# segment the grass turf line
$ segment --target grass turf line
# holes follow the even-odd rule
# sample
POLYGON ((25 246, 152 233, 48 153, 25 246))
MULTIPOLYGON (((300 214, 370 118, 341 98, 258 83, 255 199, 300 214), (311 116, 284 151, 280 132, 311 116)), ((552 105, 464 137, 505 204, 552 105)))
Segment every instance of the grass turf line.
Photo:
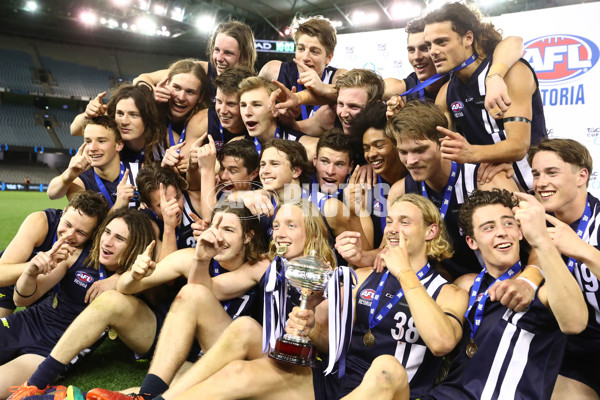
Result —
MULTIPOLYGON (((74 385, 86 391, 96 387, 105 388, 111 390, 119 390, 140 385, 149 366, 148 362, 134 361, 127 347, 119 340, 105 340, 103 344, 92 354, 70 372, 68 376, 58 382, 64 385, 74 385)), ((49 208, 63 209, 68 203, 66 199, 54 200, 48 199, 47 194, 39 192, 0 192, 0 251, 6 248, 17 232, 23 220, 31 213, 49 208)))

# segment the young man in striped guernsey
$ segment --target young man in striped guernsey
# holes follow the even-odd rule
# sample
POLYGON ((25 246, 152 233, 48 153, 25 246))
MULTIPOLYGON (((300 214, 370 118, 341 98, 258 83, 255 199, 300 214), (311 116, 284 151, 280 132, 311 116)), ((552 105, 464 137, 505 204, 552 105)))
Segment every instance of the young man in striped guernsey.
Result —
POLYGON ((462 163, 486 163, 485 167, 496 163, 513 162, 516 182, 524 189, 530 191, 532 187, 531 171, 525 157, 530 144, 535 144, 547 136, 541 98, 535 73, 529 65, 522 59, 510 68, 501 64, 491 68, 493 50, 502 37, 491 24, 481 23, 478 17, 467 7, 459 3, 449 3, 425 16, 425 39, 438 74, 444 74, 453 71, 450 81, 439 90, 436 102, 445 112, 452 129, 439 128, 446 136, 442 141, 441 149, 445 158, 462 163), (491 116, 485 109, 484 100, 486 89, 485 81, 501 78, 505 81, 512 104, 506 112, 491 116))
POLYGON ((554 214, 545 216, 552 227, 548 228, 553 241, 570 267, 586 299, 589 317, 587 329, 579 335, 569 337, 559 377, 553 395, 553 399, 562 399, 576 394, 576 399, 598 399, 600 395, 600 370, 589 367, 595 365, 600 357, 600 251, 600 236, 598 232, 600 205, 599 200, 587 191, 593 163, 590 153, 582 144, 570 139, 553 139, 543 141, 529 150, 528 159, 532 167, 535 193, 547 212, 554 214))
POLYGON ((557 361, 561 359, 567 340, 566 334, 577 334, 585 328, 587 321, 586 305, 577 283, 568 270, 546 229, 544 208, 533 196, 522 193, 514 194, 522 201, 517 206, 517 201, 509 191, 475 191, 463 206, 460 213, 460 224, 467 236, 467 242, 472 249, 480 251, 486 267, 475 280, 470 292, 469 305, 465 317, 467 321, 457 355, 451 365, 448 377, 420 399, 424 400, 501 399, 549 399, 560 367, 557 361), (545 284, 536 292, 536 296, 529 308, 521 312, 514 312, 499 302, 489 300, 487 289, 499 280, 515 279, 521 269, 519 241, 524 237, 538 253, 539 263, 546 276, 545 284))

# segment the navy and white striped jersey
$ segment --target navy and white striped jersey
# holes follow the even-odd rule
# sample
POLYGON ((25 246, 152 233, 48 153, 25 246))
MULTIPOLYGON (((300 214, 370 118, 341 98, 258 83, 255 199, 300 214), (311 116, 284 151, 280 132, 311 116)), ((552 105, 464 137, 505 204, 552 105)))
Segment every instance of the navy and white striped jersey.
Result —
MULTIPOLYGON (((90 168, 79 175, 79 179, 83 182, 85 190, 90 190, 104 196, 104 194, 96 181, 94 174, 95 174, 94 169, 90 168)), ((111 199, 105 199, 113 204, 114 204, 117 197, 117 187, 120 181, 120 177, 119 176, 112 182, 99 178, 102 183, 105 187, 111 199)), ((129 169, 129 173, 128 182, 135 187, 135 181, 141 165, 137 162, 130 163, 125 161, 120 162, 125 170, 129 169)), ((129 208, 135 208, 139 207, 139 200, 135 201, 132 199, 129 204, 129 208)))
MULTIPOLYGON (((455 122, 457 129, 471 144, 482 145, 490 145, 506 139, 506 134, 502 120, 494 120, 484 107, 485 93, 485 81, 492 61, 492 57, 487 57, 480 64, 467 83, 463 83, 456 75, 451 76, 447 89, 447 107, 455 122)), ((532 118, 530 144, 536 144, 547 136, 543 111, 543 105, 538 87, 532 95, 532 118)), ((531 191, 533 180, 530 167, 525 156, 523 159, 513 163, 515 174, 514 178, 521 187, 531 191)), ((525 60, 521 59, 524 64, 529 67, 538 86, 537 78, 531 67, 525 60)))
POLYGON ((233 133, 222 127, 219 119, 214 104, 208 108, 207 112, 208 124, 208 134, 212 136, 215 143, 216 150, 220 151, 224 145, 234 138, 240 136, 244 136, 247 134, 245 126, 243 127, 243 131, 239 133, 233 133))
MULTIPOLYGON (((177 248, 180 249, 192 247, 196 247, 196 241, 193 235, 193 230, 190 225, 194 222, 190 214, 193 213, 198 214, 194 208, 187 192, 182 192, 184 203, 184 208, 182 212, 182 220, 177 230, 177 248)), ((156 223, 159 229, 159 237, 161 240, 164 232, 164 222, 158 218, 152 210, 148 208, 148 209, 141 210, 148 215, 152 221, 156 223)))
MULTIPOLYGON (((450 400, 469 400, 473 399, 486 400, 517 400, 550 399, 558 373, 567 338, 560 330, 557 322, 551 312, 536 297, 527 311, 515 313, 498 302, 488 300, 485 305, 483 319, 473 339, 479 348, 471 359, 466 355, 465 348, 469 342, 471 331, 469 323, 464 324, 463 337, 457 355, 450 367, 450 372, 446 380, 429 392, 423 399, 450 400)), ((485 273, 479 292, 483 293, 496 279, 485 273)), ((472 322, 477 307, 473 307, 468 317, 472 322)))
MULTIPOLYGON (((404 296, 371 331, 375 338, 375 343, 373 347, 364 346, 363 339, 369 328, 369 313, 374 294, 384 273, 373 272, 363 283, 358 290, 356 298, 356 314, 350 348, 347 355, 345 376, 341 382, 341 389, 336 398, 341 398, 356 388, 361 382, 366 372, 375 358, 385 354, 394 355, 402 364, 406 370, 409 380, 411 398, 417 398, 433 386, 441 361, 429 351, 416 328, 410 309, 404 296)), ((436 299, 442 287, 448 282, 433 268, 420 280, 431 297, 436 299)), ((385 283, 376 312, 378 313, 395 295, 401 287, 399 283, 391 273, 385 283)))
MULTIPOLYGON (((466 243, 465 237, 461 234, 458 223, 460 207, 477 187, 477 175, 478 165, 474 164, 457 164, 457 172, 458 176, 454 187, 446 215, 444 220, 446 228, 452 241, 454 252, 453 257, 442 262, 445 269, 451 274, 453 279, 467 273, 479 273, 482 269, 482 265, 474 251, 470 249, 466 243)), ((405 193, 409 193, 422 194, 421 182, 416 182, 409 173, 405 178, 405 193)), ((436 206, 439 210, 442 205, 444 193, 438 193, 425 184, 428 197, 436 206)))
MULTIPOLYGON (((600 358, 600 285, 598 277, 593 274, 584 263, 577 261, 573 273, 582 291, 588 307, 588 326, 582 333, 568 337, 564 359, 560 374, 579 381, 593 388, 600 394, 600 369, 589 367, 596 364, 600 358)), ((600 250, 600 201, 588 192, 588 198, 592 212, 590 221, 582 239, 596 248, 600 250)), ((573 230, 577 231, 579 219, 570 224, 573 230)))

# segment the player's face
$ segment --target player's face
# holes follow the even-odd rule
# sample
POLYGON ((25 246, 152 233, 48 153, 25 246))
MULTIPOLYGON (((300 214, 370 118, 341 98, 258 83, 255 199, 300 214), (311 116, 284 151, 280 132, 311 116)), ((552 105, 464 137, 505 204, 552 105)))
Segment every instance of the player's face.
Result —
POLYGON ((306 240, 306 233, 303 213, 301 208, 297 206, 289 204, 283 204, 279 209, 273 221, 273 241, 278 246, 283 245, 287 246, 287 250, 283 256, 289 260, 302 256, 304 252, 304 248, 306 240))
POLYGON ((456 32, 452 30, 452 25, 450 21, 439 22, 426 25, 424 33, 426 42, 429 49, 429 53, 435 66, 437 73, 442 74, 448 72, 465 61, 471 54, 467 49, 472 43, 472 34, 470 30, 464 37, 460 37, 456 32))
POLYGON ((425 181, 430 179, 434 173, 437 173, 441 164, 441 153, 438 145, 434 142, 430 140, 420 140, 406 139, 398 142, 397 147, 400 159, 407 169, 415 181, 425 181))
POLYGON ((145 139, 144 136, 145 126, 139 111, 133 98, 128 98, 117 101, 115 115, 115 120, 119 128, 123 141, 127 142, 140 141, 142 145, 145 139))
POLYGON ((110 270, 116 270, 119 265, 119 261, 125 248, 126 248, 129 235, 129 230, 127 225, 122 218, 115 218, 107 225, 100 239, 99 262, 110 270))
POLYGON ((352 166, 347 152, 337 151, 323 146, 319 151, 314 161, 318 183, 321 192, 328 194, 336 193, 339 189, 339 185, 345 183, 348 175, 352 166))
POLYGON ((521 231, 514 217, 512 210, 500 204, 492 204, 479 207, 475 211, 472 216, 473 228, 473 237, 467 236, 467 243, 472 250, 480 250, 482 257, 487 267, 502 271, 506 270, 516 263, 519 259, 519 242, 522 238, 521 231))
POLYGON ((298 39, 296 46, 296 56, 295 58, 301 61, 308 67, 316 71, 319 76, 321 77, 324 70, 331 60, 334 54, 327 55, 325 48, 318 38, 303 34, 298 39))
POLYGON ((376 174, 385 174, 396 169, 400 163, 398 152, 392 140, 387 137, 382 129, 369 128, 363 135, 363 150, 365 159, 371 166, 376 174))
POLYGON ((423 216, 419 208, 410 202, 400 201, 392 205, 386 218, 386 226, 384 230, 384 234, 388 244, 391 247, 396 247, 400 245, 400 234, 402 234, 406 242, 406 246, 409 256, 417 256, 421 254, 426 254, 426 240, 430 240, 435 235, 435 231, 430 227, 424 227, 423 216))
POLYGON ((251 186, 250 182, 257 176, 257 172, 248 173, 247 169, 243 163, 243 159, 239 157, 229 156, 224 156, 220 163, 221 167, 219 175, 221 186, 224 190, 232 191, 237 190, 250 190, 251 186))
POLYGON ((345 134, 349 134, 352 121, 362 110, 367 105, 368 95, 365 89, 361 87, 353 87, 351 88, 340 88, 338 95, 337 102, 336 112, 339 119, 342 124, 343 130, 345 134))
POLYGON ((215 109, 222 127, 233 133, 238 133, 243 130, 244 126, 240 113, 239 100, 237 93, 225 94, 219 89, 217 89, 215 99, 215 109))
POLYGON ((193 110, 200 100, 202 86, 201 82, 196 76, 191 73, 182 73, 173 76, 170 81, 169 84, 172 90, 172 94, 168 103, 171 117, 176 122, 184 120, 193 110))
POLYGON ((417 78, 422 82, 432 76, 437 72, 429 54, 429 50, 425 41, 424 31, 418 33, 413 33, 408 35, 407 49, 409 62, 417 75, 417 78))
POLYGON ((85 127, 84 134, 84 142, 87 144, 85 149, 92 167, 101 168, 108 165, 111 162, 117 157, 119 152, 123 147, 123 142, 117 142, 113 131, 99 125, 90 124, 85 127))
POLYGON ((81 247, 92 235, 98 223, 97 218, 88 216, 82 212, 71 207, 67 207, 64 211, 57 228, 57 240, 63 239, 72 246, 77 247, 81 247))
MULTIPOLYGON (((179 210, 177 216, 178 223, 181 223, 182 219, 182 214, 184 207, 184 201, 182 193, 173 185, 169 185, 164 189, 165 193, 165 198, 168 203, 171 199, 175 199, 178 205, 179 210)), ((161 199, 160 188, 150 193, 150 203, 148 206, 156 215, 160 220, 164 220, 161 208, 161 199)))
POLYGON ((219 232, 224 241, 224 246, 214 258, 219 262, 225 262, 236 258, 243 254, 245 245, 250 241, 250 237, 244 238, 242 227, 238 216, 232 213, 216 212, 213 218, 213 224, 216 220, 217 216, 222 216, 222 220, 219 226, 219 232))
POLYGON ((538 198, 545 208, 546 212, 556 212, 560 213, 570 208, 577 196, 578 188, 586 182, 580 173, 580 169, 562 160, 557 153, 550 151, 541 151, 536 153, 532 161, 533 187, 538 198))
POLYGON ((215 42, 212 60, 217 72, 219 76, 224 70, 237 64, 240 57, 239 45, 236 39, 223 33, 219 33, 216 37, 215 42))
POLYGON ((274 134, 277 121, 276 121, 268 107, 269 95, 265 88, 258 88, 243 93, 240 97, 240 111, 245 125, 249 135, 253 137, 266 138, 274 134))
POLYGON ((301 172, 297 169, 293 169, 286 153, 280 151, 274 147, 270 147, 263 151, 260 162, 259 176, 264 189, 266 190, 277 191, 283 189, 284 185, 292 183, 294 179, 298 178, 301 172))

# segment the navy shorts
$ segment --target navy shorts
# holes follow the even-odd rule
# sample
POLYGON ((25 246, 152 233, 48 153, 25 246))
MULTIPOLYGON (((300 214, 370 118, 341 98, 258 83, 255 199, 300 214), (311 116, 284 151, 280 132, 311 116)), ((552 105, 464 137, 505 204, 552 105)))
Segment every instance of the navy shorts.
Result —
POLYGON ((587 354, 582 354, 577 357, 564 357, 562 365, 559 374, 563 376, 580 382, 592 388, 600 396, 600 368, 590 367, 596 365, 598 361, 597 353, 592 352, 587 354))
POLYGON ((4 308, 6 309, 13 310, 17 307, 16 306, 13 300, 14 285, 9 286, 1 287, 0 288, 0 308, 4 308))

